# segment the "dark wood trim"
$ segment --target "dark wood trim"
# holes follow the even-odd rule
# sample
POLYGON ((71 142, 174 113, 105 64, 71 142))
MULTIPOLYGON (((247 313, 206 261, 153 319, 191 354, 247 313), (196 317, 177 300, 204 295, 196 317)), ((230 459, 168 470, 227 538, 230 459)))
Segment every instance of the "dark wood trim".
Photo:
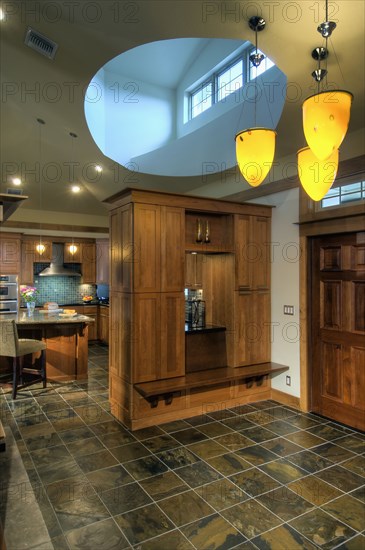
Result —
MULTIPOLYGON (((42 231, 46 230, 49 231, 68 231, 77 232, 98 233, 102 233, 109 234, 109 227, 82 226, 59 224, 42 223, 41 226, 42 231)), ((40 224, 35 222, 22 222, 6 221, 0 225, 5 228, 29 229, 40 231, 40 224)))

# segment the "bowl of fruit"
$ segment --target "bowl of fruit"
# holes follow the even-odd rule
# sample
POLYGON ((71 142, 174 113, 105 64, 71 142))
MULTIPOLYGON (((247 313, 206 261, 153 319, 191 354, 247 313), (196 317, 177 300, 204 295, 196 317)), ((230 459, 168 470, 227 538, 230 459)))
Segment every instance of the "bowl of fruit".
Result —
POLYGON ((92 301, 93 300, 93 296, 89 295, 85 295, 87 296, 83 296, 82 300, 84 303, 88 303, 92 301))

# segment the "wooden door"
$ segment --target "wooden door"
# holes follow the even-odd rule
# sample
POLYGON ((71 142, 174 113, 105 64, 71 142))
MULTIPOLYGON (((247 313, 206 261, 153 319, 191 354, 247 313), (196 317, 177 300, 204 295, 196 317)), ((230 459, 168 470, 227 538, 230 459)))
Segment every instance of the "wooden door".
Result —
POLYGON ((241 366, 257 364, 270 361, 271 352, 270 337, 270 296, 269 292, 259 291, 253 292, 241 291, 235 293, 234 301, 235 315, 234 333, 235 359, 235 366, 241 366))
POLYGON ((95 243, 83 243, 81 249, 82 247, 82 280, 83 284, 94 284, 96 281, 96 247, 95 243))
POLYGON ((160 206, 140 204, 134 204, 134 238, 133 277, 134 291, 139 292, 159 292, 161 287, 161 263, 160 259, 161 243, 160 218, 160 206))
POLYGON ((184 209, 180 208, 165 206, 161 206, 161 292, 178 292, 184 290, 184 230, 185 214, 184 209))
POLYGON ((177 376, 181 376, 185 374, 185 332, 184 328, 185 322, 185 301, 184 292, 178 293, 161 293, 161 356, 159 377, 163 379, 177 376))
POLYGON ((319 237, 312 240, 312 316, 311 320, 312 330, 311 336, 312 348, 312 410, 328 417, 359 429, 365 430, 365 255, 365 233, 346 234, 319 237))

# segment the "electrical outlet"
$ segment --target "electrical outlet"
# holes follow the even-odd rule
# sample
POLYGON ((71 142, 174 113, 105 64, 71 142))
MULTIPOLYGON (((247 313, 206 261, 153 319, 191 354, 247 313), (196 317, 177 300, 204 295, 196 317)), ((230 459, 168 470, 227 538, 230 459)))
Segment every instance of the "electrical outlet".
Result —
POLYGON ((283 308, 284 315, 294 315, 294 306, 288 305, 284 305, 283 308))
POLYGON ((291 386, 291 376, 287 375, 286 378, 286 385, 291 386))

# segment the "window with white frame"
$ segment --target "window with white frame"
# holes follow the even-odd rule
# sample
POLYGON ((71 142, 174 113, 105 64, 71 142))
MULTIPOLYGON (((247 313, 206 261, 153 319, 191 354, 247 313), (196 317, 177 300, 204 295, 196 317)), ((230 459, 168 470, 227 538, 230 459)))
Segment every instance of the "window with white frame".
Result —
POLYGON ((228 62, 223 68, 213 70, 211 74, 207 76, 203 84, 200 84, 195 88, 189 92, 189 119, 191 120, 210 108, 216 103, 225 100, 228 96, 244 86, 246 82, 246 75, 248 75, 248 79, 252 80, 274 66, 274 63, 267 57, 263 60, 258 68, 252 67, 248 56, 255 50, 246 48, 240 55, 240 56, 233 61, 228 62))
POLYGON ((363 200, 365 199, 365 181, 358 182, 332 188, 327 192, 326 196, 322 199, 321 204, 321 208, 327 208, 331 207, 340 206, 352 202, 363 200))

